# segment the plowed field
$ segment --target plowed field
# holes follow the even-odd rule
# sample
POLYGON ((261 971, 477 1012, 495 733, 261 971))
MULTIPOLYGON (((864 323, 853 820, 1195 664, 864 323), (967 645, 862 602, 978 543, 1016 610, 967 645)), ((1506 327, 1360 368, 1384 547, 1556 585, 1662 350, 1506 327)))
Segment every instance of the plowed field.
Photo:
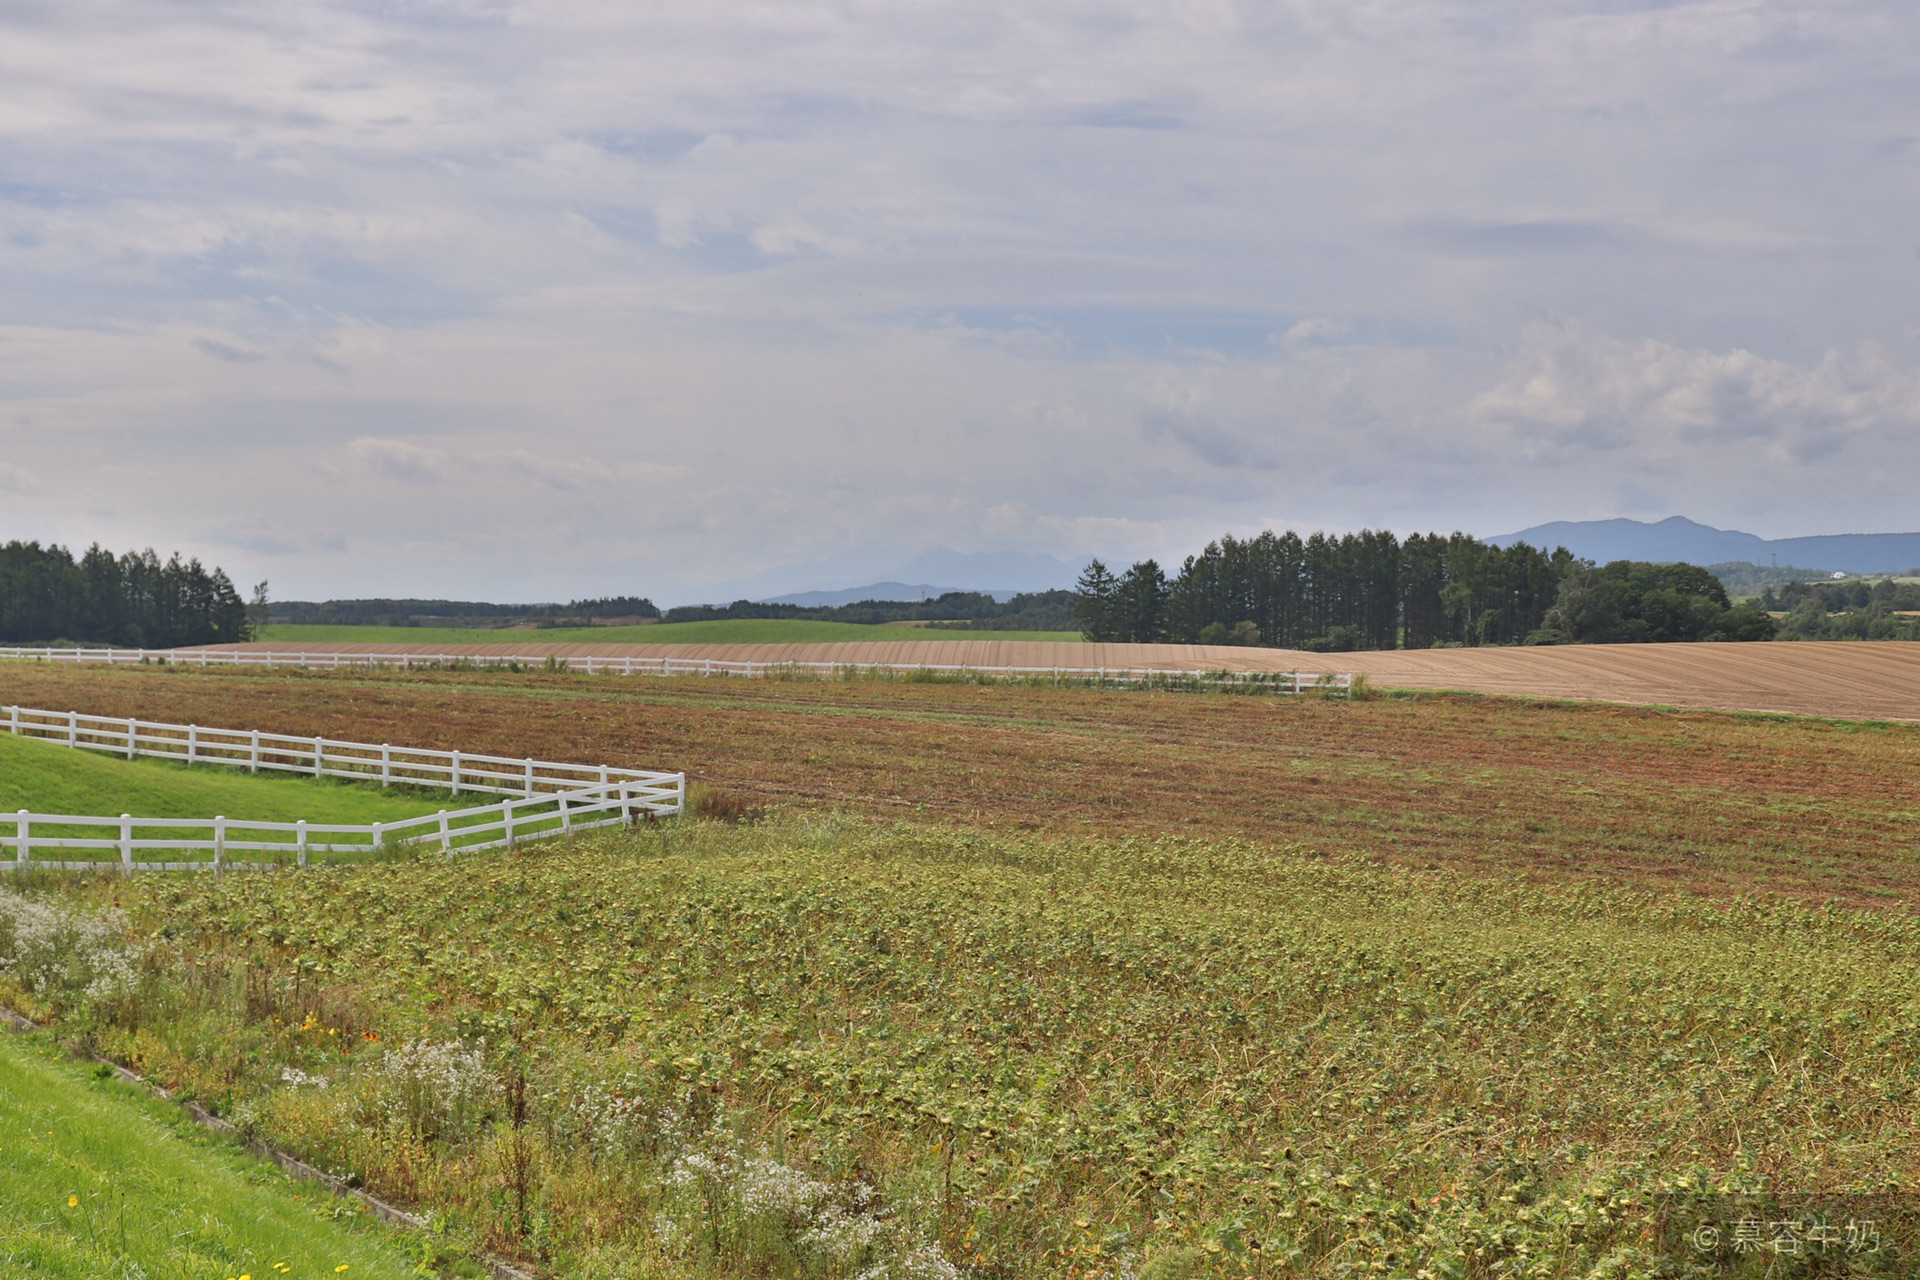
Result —
MULTIPOLYGON (((1214 646, 1007 642, 954 640, 762 645, 656 645, 515 643, 508 645, 301 644, 305 652, 458 653, 482 657, 499 655, 705 658, 755 662, 906 663, 1031 667, 1211 669, 1366 673, 1378 687, 1458 690, 1507 695, 1869 719, 1920 720, 1920 643, 1823 643, 1607 645, 1326 654, 1214 646)), ((231 647, 291 651, 287 645, 270 644, 231 647)))
POLYGON ((1920 726, 1789 720, 1460 696, 1362 701, 938 683, 628 677, 496 672, 317 672, 70 668, 0 662, 0 703, 557 759, 685 769, 696 784, 758 802, 988 828, 1249 839, 1319 854, 1360 853, 1411 866, 1465 866, 1510 875, 1905 905, 1920 869, 1920 726))

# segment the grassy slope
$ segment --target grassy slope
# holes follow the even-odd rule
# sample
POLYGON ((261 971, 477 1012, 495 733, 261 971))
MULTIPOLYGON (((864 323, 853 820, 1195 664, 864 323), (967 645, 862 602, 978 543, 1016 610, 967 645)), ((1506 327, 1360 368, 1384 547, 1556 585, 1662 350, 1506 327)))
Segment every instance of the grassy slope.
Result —
POLYGON ((335 1219, 335 1202, 295 1192, 282 1175, 205 1135, 176 1110, 115 1081, 94 1080, 88 1069, 58 1056, 38 1039, 0 1034, 0 1216, 0 1274, 25 1280, 81 1280, 138 1275, 154 1280, 220 1280, 224 1277, 372 1280, 413 1274, 397 1243, 373 1231, 351 1229, 335 1219), (123 1269, 134 1261, 144 1270, 123 1269))
POLYGON ((967 640, 1077 641, 1082 638, 1078 632, 978 631, 961 632, 914 627, 875 626, 813 620, 743 619, 617 627, 561 628, 531 630, 277 625, 266 628, 260 639, 281 643, 324 642, 419 644, 564 644, 587 643, 657 644, 876 642, 967 640))
POLYGON ((107 755, 0 734, 0 812, 26 808, 36 812, 110 816, 126 812, 139 817, 192 818, 218 815, 267 821, 307 821, 329 823, 372 823, 426 814, 450 805, 447 799, 415 793, 383 792, 374 787, 269 774, 254 775, 218 766, 192 768, 156 760, 127 761, 107 755))

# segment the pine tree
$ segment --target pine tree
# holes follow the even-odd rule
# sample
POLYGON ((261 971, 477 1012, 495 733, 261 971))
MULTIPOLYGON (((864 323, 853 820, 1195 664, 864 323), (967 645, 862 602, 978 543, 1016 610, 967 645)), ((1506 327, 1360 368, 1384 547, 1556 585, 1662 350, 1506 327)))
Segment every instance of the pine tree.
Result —
POLYGON ((1099 559, 1093 559, 1079 577, 1073 609, 1084 639, 1091 642, 1105 642, 1118 639, 1116 609, 1119 581, 1099 559))

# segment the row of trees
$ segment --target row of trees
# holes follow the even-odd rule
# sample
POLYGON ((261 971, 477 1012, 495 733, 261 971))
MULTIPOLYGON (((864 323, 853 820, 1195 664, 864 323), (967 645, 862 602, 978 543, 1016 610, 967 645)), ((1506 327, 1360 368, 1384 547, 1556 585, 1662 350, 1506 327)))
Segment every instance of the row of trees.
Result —
POLYGON ((1547 614, 1543 634, 1535 641, 1555 643, 1607 643, 1769 640, 1779 629, 1767 612, 1752 606, 1733 607, 1721 581, 1708 569, 1690 564, 1617 561, 1598 567, 1583 562, 1575 564, 1562 579, 1555 605, 1547 614))
POLYGON ((1266 532, 1248 540, 1226 536, 1187 559, 1171 578, 1151 559, 1116 574, 1096 559, 1077 585, 1076 615, 1088 640, 1264 645, 1313 651, 1648 640, 1761 639, 1773 636, 1772 621, 1755 609, 1734 610, 1717 579, 1699 567, 1618 562, 1598 569, 1560 547, 1550 552, 1522 543, 1500 548, 1460 533, 1413 535, 1402 541, 1389 531, 1363 531, 1342 536, 1266 532))
POLYGON ((569 603, 515 604, 411 598, 376 598, 306 602, 274 602, 270 609, 275 623, 306 625, 503 628, 531 624, 538 627, 587 626, 604 619, 658 619, 661 611, 646 597, 619 596, 573 601, 569 603))
POLYGON ((1783 638, 1819 640, 1849 639, 1920 640, 1920 583, 1885 579, 1874 581, 1855 579, 1844 581, 1802 581, 1788 584, 1776 591, 1770 586, 1759 599, 1763 608, 1786 612, 1780 626, 1783 638))
POLYGON ((1019 594, 1004 602, 985 592, 952 591, 926 601, 865 600, 837 606, 811 606, 738 600, 729 605, 677 606, 666 611, 663 620, 670 623, 738 619, 786 619, 832 621, 868 625, 905 621, 934 621, 959 629, 1069 630, 1076 626, 1074 592, 1054 590, 1019 594))
POLYGON ((248 609, 224 571, 175 555, 163 562, 152 549, 117 556, 96 544, 77 560, 61 546, 15 541, 0 545, 0 643, 63 641, 156 648, 240 641, 250 638, 248 609))

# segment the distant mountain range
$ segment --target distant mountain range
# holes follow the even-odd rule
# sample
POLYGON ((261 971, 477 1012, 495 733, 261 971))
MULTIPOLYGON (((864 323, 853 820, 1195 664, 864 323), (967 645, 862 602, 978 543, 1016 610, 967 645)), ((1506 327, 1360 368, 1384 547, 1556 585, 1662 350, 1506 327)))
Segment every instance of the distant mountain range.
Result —
POLYGON ((1617 560, 1693 563, 1703 565, 1726 563, 1779 564, 1853 573, 1896 573, 1920 567, 1920 533, 1838 534, 1768 540, 1740 531, 1719 529, 1677 516, 1651 523, 1624 519, 1555 522, 1485 539, 1502 547, 1519 541, 1547 549, 1563 545, 1577 555, 1601 563, 1617 560))
POLYGON ((1087 561, 1070 562, 1042 553, 1015 551, 962 553, 943 546, 922 552, 904 563, 890 564, 872 559, 846 558, 788 566, 713 587, 705 603, 725 604, 739 598, 764 603, 789 603, 807 607, 830 607, 866 600, 915 601, 935 598, 949 591, 982 591, 1003 602, 1015 594, 1072 588, 1087 561), (868 586, 840 587, 835 584, 865 580, 868 586))

